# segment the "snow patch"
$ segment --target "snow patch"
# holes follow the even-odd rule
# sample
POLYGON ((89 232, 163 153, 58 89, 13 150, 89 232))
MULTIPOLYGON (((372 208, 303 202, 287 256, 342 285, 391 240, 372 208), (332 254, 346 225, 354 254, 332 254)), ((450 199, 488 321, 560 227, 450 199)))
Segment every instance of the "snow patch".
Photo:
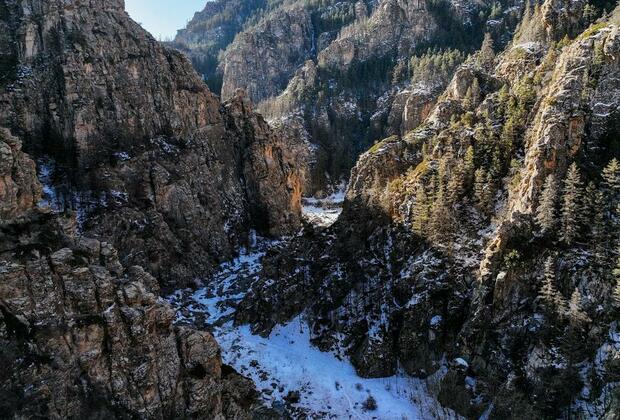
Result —
POLYGON ((325 198, 320 199, 312 197, 307 197, 302 199, 302 215, 308 222, 316 226, 327 227, 336 222, 342 211, 342 207, 345 197, 346 186, 343 182, 339 187, 337 191, 325 198))
MULTIPOLYGON (((240 256, 231 262, 223 264, 205 287, 196 291, 184 290, 177 291, 166 299, 177 309, 177 323, 188 323, 195 326, 201 324, 212 332, 222 349, 223 361, 254 381, 264 403, 276 407, 285 404, 294 418, 405 419, 458 418, 451 410, 444 409, 431 394, 425 381, 409 377, 402 372, 392 377, 376 379, 366 379, 359 377, 351 363, 332 352, 322 352, 311 344, 311 330, 301 315, 285 325, 277 326, 267 338, 254 335, 249 326, 234 326, 233 319, 236 306, 257 279, 262 266, 262 259, 266 252, 277 243, 257 238, 256 247, 250 250, 242 250, 240 256), (376 408, 370 409, 366 403, 370 397, 376 401, 376 408)), ((344 194, 336 194, 331 198, 336 199, 344 194)))

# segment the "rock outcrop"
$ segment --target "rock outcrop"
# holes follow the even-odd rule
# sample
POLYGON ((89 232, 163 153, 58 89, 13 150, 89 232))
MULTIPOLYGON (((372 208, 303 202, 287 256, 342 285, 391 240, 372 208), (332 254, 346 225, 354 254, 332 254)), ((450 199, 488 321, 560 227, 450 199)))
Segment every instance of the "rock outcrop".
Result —
POLYGON ((253 384, 222 363, 219 346, 209 333, 174 327, 175 312, 159 295, 160 288, 156 279, 139 266, 125 267, 120 263, 117 252, 110 243, 75 235, 75 218, 40 210, 37 205, 41 187, 36 177, 35 164, 28 155, 19 150, 19 140, 2 131, 2 162, 10 171, 3 171, 3 196, 0 229, 0 361, 4 369, 0 385, 0 411, 8 418, 127 418, 207 417, 212 418, 251 418, 251 408, 257 401, 253 384))
POLYGON ((241 33, 227 49, 223 55, 221 63, 223 78, 221 96, 225 99, 232 97, 239 88, 244 89, 252 102, 256 103, 278 94, 284 89, 295 70, 310 57, 313 49, 315 36, 310 14, 304 7, 294 6, 276 11, 274 15, 258 24, 250 30, 241 33))
MULTIPOLYGON (((0 265, 0 358, 5 369, 0 386, 0 406, 4 415, 10 417, 111 418, 132 416, 142 418, 196 417, 223 418, 250 418, 249 409, 255 398, 253 384, 222 364, 218 345, 209 333, 173 327, 174 311, 158 297, 159 289, 156 279, 137 266, 126 269, 119 263, 115 250, 110 244, 84 238, 72 244, 50 243, 50 237, 36 231, 42 221, 35 219, 27 226, 11 226, 26 231, 36 239, 29 243, 21 243, 12 249, 1 248, 1 257, 21 255, 0 265)), ((47 221, 41 229, 49 228, 52 221, 47 221)))
POLYGON ((63 203, 78 214, 78 229, 112 243, 119 250, 123 264, 144 266, 166 286, 185 285, 205 274, 221 260, 230 258, 247 240, 250 230, 254 229, 266 235, 295 232, 300 223, 299 176, 287 150, 287 139, 281 139, 248 107, 232 103, 224 106, 208 89, 183 55, 160 44, 128 17, 122 1, 107 2, 93 1, 84 2, 38 1, 32 2, 6 1, 0 18, 3 29, 2 50, 13 58, 14 66, 6 71, 0 95, 2 124, 24 139, 24 146, 36 156, 49 155, 72 184, 63 203))
POLYGON ((185 28, 179 30, 171 45, 188 55, 197 71, 202 75, 211 90, 219 93, 222 88, 222 75, 218 68, 219 64, 218 55, 227 48, 248 21, 257 19, 267 2, 263 0, 217 0, 207 2, 203 10, 197 12, 185 28))
POLYGON ((36 167, 33 161, 21 150, 22 144, 20 140, 12 135, 5 129, 0 129, 0 224, 6 224, 14 220, 25 216, 32 210, 39 200, 41 195, 41 189, 36 176, 36 167))

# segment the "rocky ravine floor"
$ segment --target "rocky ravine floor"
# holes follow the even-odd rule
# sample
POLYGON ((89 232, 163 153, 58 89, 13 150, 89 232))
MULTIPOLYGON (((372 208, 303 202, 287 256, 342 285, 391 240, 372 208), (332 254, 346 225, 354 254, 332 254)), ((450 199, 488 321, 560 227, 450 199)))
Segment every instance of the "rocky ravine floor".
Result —
MULTIPOLYGON (((257 278, 261 268, 261 261, 267 250, 277 243, 259 238, 252 249, 243 251, 239 258, 222 265, 212 279, 203 282, 209 286, 195 290, 180 290, 168 297, 169 302, 177 309, 177 324, 189 324, 212 331, 222 348, 224 361, 255 382, 265 404, 280 410, 286 409, 295 418, 382 419, 406 419, 457 418, 452 412, 443 409, 431 395, 429 381, 421 381, 402 374, 387 378, 375 379, 360 378, 351 364, 332 353, 323 353, 310 343, 310 332, 302 314, 288 324, 277 327, 268 338, 252 334, 248 326, 234 327, 232 321, 236 304, 241 300, 257 278)), ((329 216, 317 218, 324 223, 329 216)))

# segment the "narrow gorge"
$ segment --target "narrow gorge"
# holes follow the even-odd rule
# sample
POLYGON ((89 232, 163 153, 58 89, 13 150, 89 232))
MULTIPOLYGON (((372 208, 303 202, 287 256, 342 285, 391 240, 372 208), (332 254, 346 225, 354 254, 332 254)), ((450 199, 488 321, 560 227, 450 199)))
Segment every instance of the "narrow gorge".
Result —
POLYGON ((197 5, 195 14, 173 39, 159 42, 127 13, 129 0, 51 0, 0 0, 0 363, 0 418, 277 419, 620 419, 620 7, 612 0, 211 0, 197 5))

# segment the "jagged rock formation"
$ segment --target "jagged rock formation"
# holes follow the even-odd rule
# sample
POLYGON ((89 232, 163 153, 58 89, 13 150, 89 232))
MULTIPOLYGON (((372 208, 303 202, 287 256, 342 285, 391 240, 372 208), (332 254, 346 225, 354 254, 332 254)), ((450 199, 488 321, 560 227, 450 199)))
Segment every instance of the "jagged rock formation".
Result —
POLYGON ((5 417, 30 418, 34 417, 157 418, 181 417, 250 418, 250 407, 256 402, 253 384, 222 364, 218 345, 209 333, 173 326, 175 312, 159 298, 158 281, 139 266, 125 268, 119 261, 117 251, 108 243, 73 235, 71 218, 37 210, 36 204, 41 187, 37 181, 34 162, 19 149, 19 141, 3 132, 3 145, 11 145, 11 153, 3 155, 3 163, 14 164, 7 181, 3 177, 8 199, 2 201, 2 221, 0 229, 0 357, 4 370, 0 386, 0 409, 5 417))
POLYGON ((238 247, 246 242, 251 228, 268 235, 294 232, 299 226, 300 208, 299 175, 291 162, 286 139, 279 138, 239 97, 223 106, 202 81, 182 54, 162 46, 127 16, 123 1, 104 2, 94 0, 87 3, 3 1, 0 17, 3 34, 0 47, 11 66, 3 68, 0 123, 24 139, 25 147, 36 156, 50 155, 72 184, 61 209, 72 208, 77 212, 79 230, 115 244, 125 265, 143 265, 166 286, 184 285, 206 273, 219 261, 230 258, 238 247))
POLYGON ((11 220, 24 216, 36 205, 40 198, 41 192, 41 188, 36 178, 36 167, 33 161, 29 159, 25 153, 21 151, 22 144, 20 140, 10 135, 9 130, 0 130, 0 224, 6 223, 11 220))
MULTIPOLYGON (((618 335, 618 305, 612 295, 619 281, 613 272, 616 257, 618 192, 613 185, 618 174, 617 115, 620 104, 618 33, 620 11, 600 20, 584 14, 585 5, 575 1, 561 11, 579 19, 523 21, 514 41, 497 59, 481 51, 462 65, 422 125, 402 137, 394 136, 379 143, 361 157, 351 175, 344 212, 337 224, 326 231, 309 231, 266 259, 263 278, 240 305, 237 322, 250 322, 256 332, 267 333, 275 326, 303 312, 313 328, 315 343, 325 349, 344 349, 362 376, 390 376, 401 366, 408 374, 431 378, 441 402, 472 419, 486 412, 492 418, 550 417, 588 415, 598 418, 616 418, 620 404, 617 373, 620 350, 618 335), (545 187, 552 198, 547 215, 554 223, 552 232, 541 227, 541 197, 545 187), (524 30, 539 25, 554 35, 523 43, 524 30), (557 193, 545 186, 551 174, 557 182, 557 193)), ((533 13, 557 9, 554 0, 548 0, 533 13)))
MULTIPOLYGON (((478 47, 485 30, 494 33, 499 44, 507 42, 505 35, 515 24, 519 8, 511 8, 513 2, 507 1, 493 6, 484 2, 402 1, 385 0, 378 2, 350 1, 305 2, 285 1, 273 4, 268 12, 254 12, 258 23, 246 25, 220 57, 220 69, 223 80, 222 97, 227 98, 238 88, 246 89, 251 99, 268 119, 283 124, 302 121, 306 136, 313 144, 308 171, 310 177, 305 189, 307 194, 321 193, 347 176, 357 157, 378 138, 393 134, 401 134, 416 127, 423 121, 442 91, 459 61, 442 64, 422 77, 410 66, 410 59, 423 56, 426 52, 452 48, 469 51, 478 47)), ((220 16, 208 8, 191 22, 187 30, 199 37, 201 21, 208 26, 220 16)), ((202 54, 201 46, 190 47, 185 40, 185 32, 176 37, 182 49, 196 61, 202 54)), ((220 32, 228 28, 227 23, 221 23, 220 32)))
POLYGON ((314 37, 310 13, 305 8, 294 6, 275 11, 273 16, 262 21, 250 30, 241 33, 223 55, 221 64, 223 76, 223 81, 221 94, 223 98, 230 98, 238 88, 243 88, 254 103, 258 103, 263 99, 277 95, 285 88, 294 71, 310 57, 314 46, 314 37))
POLYGON ((265 0, 218 0, 207 2, 203 10, 196 13, 186 27, 178 31, 177 36, 170 44, 188 55, 194 66, 203 77, 211 90, 215 92, 220 92, 222 88, 222 76, 218 69, 218 56, 234 39, 236 34, 240 32, 249 20, 256 20, 267 4, 265 0))
MULTIPOLYGON (((209 333, 173 327, 174 311, 157 297, 159 290, 157 281, 140 267, 125 269, 120 264, 112 247, 96 240, 81 239, 77 244, 46 253, 57 248, 48 242, 49 236, 40 235, 47 240, 26 244, 31 247, 29 254, 0 267, 0 357, 6 369, 0 388, 0 406, 4 415, 10 417, 126 417, 157 418, 207 416, 214 418, 250 418, 248 410, 253 401, 254 388, 251 382, 222 365, 218 345, 209 333)), ((2 249, 4 255, 24 252, 19 246, 12 249, 2 249)), ((37 236, 35 229, 21 225, 12 228, 29 230, 29 234, 37 236)))

